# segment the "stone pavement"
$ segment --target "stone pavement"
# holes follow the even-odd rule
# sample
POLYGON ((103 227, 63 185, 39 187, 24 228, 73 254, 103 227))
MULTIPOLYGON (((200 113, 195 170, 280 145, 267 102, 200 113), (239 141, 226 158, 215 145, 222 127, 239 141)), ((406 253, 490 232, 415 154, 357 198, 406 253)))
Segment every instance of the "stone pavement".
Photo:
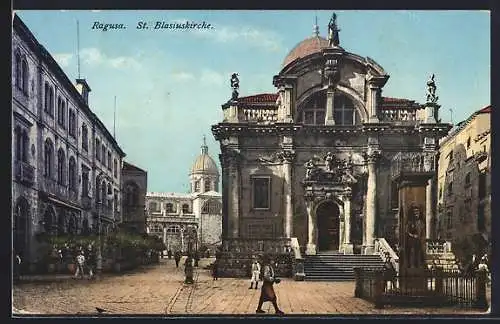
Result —
MULTIPOLYGON (((255 316, 255 311, 261 289, 249 289, 249 279, 221 278, 217 281, 213 281, 209 271, 201 268, 213 260, 200 260, 200 265, 195 274, 196 283, 192 285, 183 284, 184 275, 183 268, 176 269, 174 260, 162 260, 160 265, 147 266, 129 273, 104 276, 101 281, 68 279, 51 282, 37 281, 15 285, 13 289, 13 304, 15 314, 53 314, 68 315, 72 314, 97 315, 96 307, 104 309, 108 315, 124 314, 173 316, 189 314, 205 314, 211 316, 219 314, 250 315, 255 316)), ((353 297, 354 282, 300 282, 289 279, 284 279, 275 289, 280 307, 287 314, 345 315, 422 314, 486 314, 478 311, 453 308, 393 308, 375 309, 371 303, 353 297)), ((264 303, 264 310, 270 314, 274 313, 271 303, 264 303)))

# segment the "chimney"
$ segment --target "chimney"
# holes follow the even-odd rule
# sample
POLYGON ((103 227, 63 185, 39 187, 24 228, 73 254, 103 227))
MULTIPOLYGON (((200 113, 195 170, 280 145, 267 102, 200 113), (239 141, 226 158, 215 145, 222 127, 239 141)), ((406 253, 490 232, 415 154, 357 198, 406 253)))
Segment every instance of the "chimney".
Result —
POLYGON ((75 87, 82 97, 87 105, 88 105, 88 97, 89 93, 91 90, 85 79, 76 79, 76 83, 75 87))

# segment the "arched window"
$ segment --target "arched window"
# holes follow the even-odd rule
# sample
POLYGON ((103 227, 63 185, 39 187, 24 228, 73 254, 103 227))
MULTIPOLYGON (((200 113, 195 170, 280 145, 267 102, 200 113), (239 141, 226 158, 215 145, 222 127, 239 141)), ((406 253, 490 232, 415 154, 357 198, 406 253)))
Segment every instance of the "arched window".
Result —
POLYGON ((159 207, 158 203, 153 201, 149 203, 149 208, 150 212, 155 212, 159 211, 159 207))
POLYGON ((84 124, 82 124, 82 149, 86 151, 88 151, 88 129, 86 125, 84 124))
POLYGON ((134 182, 127 182, 125 188, 125 195, 126 199, 125 204, 126 205, 131 207, 138 206, 139 202, 139 189, 138 185, 134 182))
POLYGON ((44 91, 45 98, 44 103, 44 110, 45 112, 49 112, 50 110, 50 87, 48 82, 45 82, 44 91))
POLYGON ((70 157, 69 164, 69 186, 70 190, 76 191, 77 189, 77 176, 76 163, 74 157, 70 157))
POLYGON ((23 59, 22 60, 22 88, 23 92, 27 95, 28 94, 29 80, 29 73, 28 64, 25 58, 23 59))
POLYGON ((166 212, 169 213, 174 213, 174 211, 173 204, 171 203, 167 203, 166 206, 166 212))
POLYGON ((343 95, 336 95, 334 99, 334 119, 336 125, 353 125, 358 123, 360 119, 356 112, 353 102, 347 96, 343 95))
POLYGON ((106 165, 106 148, 104 144, 102 144, 101 147, 101 153, 102 163, 105 167, 106 165))
POLYGON ((189 209, 189 205, 187 204, 183 204, 182 207, 182 213, 184 214, 188 214, 190 213, 189 209))
POLYGON ((118 168, 117 159, 114 159, 113 164, 113 169, 114 177, 117 178, 118 174, 118 168))
POLYGON ((15 74, 16 78, 15 83, 18 88, 21 89, 22 85, 22 69, 21 64, 22 66, 21 59, 21 55, 19 51, 17 49, 15 56, 15 74))
POLYGON ((70 108, 69 113, 69 134, 74 138, 76 138, 76 115, 74 110, 70 108))
POLYGON ((54 154, 53 145, 50 139, 45 140, 44 155, 44 175, 49 178, 53 178, 53 170, 54 154))
POLYGON ((194 190, 195 192, 199 192, 200 190, 200 181, 198 180, 195 181, 195 186, 194 190))
POLYGON ((66 184, 65 183, 65 154, 62 148, 58 150, 57 170, 57 182, 62 185, 66 184))
POLYGON ((95 140, 95 155, 97 160, 99 161, 101 160, 100 149, 101 151, 100 145, 100 141, 97 137, 95 140))
POLYGON ((111 198, 113 194, 111 185, 112 184, 108 183, 107 190, 107 198, 106 196, 108 204, 107 203, 108 207, 108 208, 112 208, 113 204, 112 198, 111 198))
POLYGON ((159 224, 152 224, 150 228, 150 232, 156 234, 158 234, 163 233, 163 229, 161 225, 159 224))
POLYGON ((177 233, 181 232, 180 231, 180 229, 179 225, 172 225, 168 227, 167 226, 167 230, 166 232, 170 234, 177 233))
POLYGON ((202 208, 202 213, 205 214, 221 214, 221 211, 222 207, 221 203, 215 200, 211 199, 211 200, 206 201, 202 208))
POLYGON ((299 122, 309 125, 324 125, 325 123, 326 94, 323 92, 317 92, 309 97, 306 102, 302 105, 302 109, 299 115, 299 122))
POLYGON ((104 180, 101 184, 101 193, 100 202, 103 204, 105 204, 106 198, 106 184, 104 180))
POLYGON ((52 209, 53 208, 47 208, 46 212, 45 210, 43 221, 44 219, 44 230, 48 233, 52 233, 56 224, 55 223, 55 215, 52 209))
POLYGON ((206 179, 204 183, 204 188, 205 192, 207 192, 211 190, 211 181, 207 179, 206 179))
POLYGON ((62 126, 64 128, 66 128, 66 124, 65 111, 66 111, 65 102, 62 97, 60 97, 58 96, 57 104, 58 118, 58 124, 62 126))

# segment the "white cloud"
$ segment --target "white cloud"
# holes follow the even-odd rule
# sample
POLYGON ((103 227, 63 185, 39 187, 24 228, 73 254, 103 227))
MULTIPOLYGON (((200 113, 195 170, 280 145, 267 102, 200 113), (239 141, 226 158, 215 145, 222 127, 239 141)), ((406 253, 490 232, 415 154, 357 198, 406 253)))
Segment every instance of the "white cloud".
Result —
MULTIPOLYGON (((273 31, 269 30, 264 30, 249 26, 229 26, 219 25, 215 24, 213 29, 193 29, 189 31, 194 35, 212 39, 217 42, 225 43, 230 42, 237 41, 244 45, 246 44, 253 47, 257 47, 271 51, 278 51, 282 49, 282 41, 280 36, 273 31)), ((191 19, 177 19, 171 21, 174 23, 185 23, 186 21, 191 22, 191 19)))
POLYGON ((109 60, 109 64, 114 68, 119 68, 117 69, 125 68, 129 68, 136 69, 140 68, 140 63, 133 58, 131 57, 126 57, 120 56, 122 57, 111 58, 113 59, 107 59, 109 60))
POLYGON ((202 84, 209 85, 214 85, 219 86, 223 85, 225 80, 229 78, 225 75, 221 73, 212 70, 206 69, 201 72, 200 80, 202 84))
POLYGON ((192 73, 186 72, 175 72, 171 75, 172 77, 172 78, 178 81, 187 81, 195 79, 194 75, 192 73))
POLYGON ((58 53, 53 55, 54 58, 61 67, 66 67, 70 65, 70 61, 72 60, 73 56, 73 54, 71 53, 58 53))
POLYGON ((81 50, 81 57, 86 64, 97 66, 95 65, 106 65, 118 69, 126 69, 130 68, 135 69, 139 69, 141 66, 139 62, 135 58, 131 57, 123 56, 113 57, 109 57, 103 53, 97 48, 86 48, 81 50))

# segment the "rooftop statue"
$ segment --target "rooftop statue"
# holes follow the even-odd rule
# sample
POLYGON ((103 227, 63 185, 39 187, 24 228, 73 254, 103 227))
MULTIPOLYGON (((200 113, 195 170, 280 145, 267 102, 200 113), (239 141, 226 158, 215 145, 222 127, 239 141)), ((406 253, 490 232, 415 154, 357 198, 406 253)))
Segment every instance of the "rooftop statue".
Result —
POLYGON ((233 73, 231 76, 230 83, 232 90, 233 88, 232 96, 232 100, 236 100, 238 98, 239 92, 238 94, 239 86, 239 80, 238 78, 239 74, 237 73, 233 73))
POLYGON ((432 103, 436 103, 439 97, 435 94, 437 88, 434 80, 435 76, 433 73, 430 78, 427 82, 427 102, 432 103))
POLYGON ((336 22, 337 17, 335 13, 333 13, 328 26, 329 31, 328 36, 329 43, 329 47, 337 47, 339 44, 339 33, 340 29, 338 29, 336 22))

